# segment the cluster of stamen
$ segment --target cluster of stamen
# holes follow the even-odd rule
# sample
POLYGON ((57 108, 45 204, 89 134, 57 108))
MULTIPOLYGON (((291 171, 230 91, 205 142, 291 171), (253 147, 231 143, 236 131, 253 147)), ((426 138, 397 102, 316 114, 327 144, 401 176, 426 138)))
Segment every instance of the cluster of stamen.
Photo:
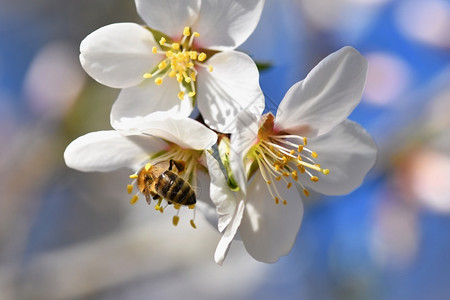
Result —
MULTIPOLYGON (((196 185, 196 178, 195 173, 200 166, 198 162, 200 151, 183 149, 175 145, 170 145, 169 150, 153 155, 157 157, 151 157, 150 159, 152 163, 148 162, 144 164, 143 168, 148 172, 152 166, 158 164, 158 163, 173 160, 185 162, 185 169, 177 174, 194 186, 196 185)), ((163 198, 159 198, 154 208, 161 213, 171 204, 177 212, 172 221, 174 226, 177 226, 180 218, 179 214, 181 206, 186 206, 191 210, 193 210, 193 216, 189 223, 194 229, 197 228, 195 222, 195 204, 189 205, 182 205, 177 203, 170 203, 163 198)), ((135 173, 130 175, 129 178, 133 181, 127 185, 127 191, 130 196, 137 185, 137 181, 141 168, 135 173)), ((132 206, 137 202, 142 194, 137 187, 138 191, 134 193, 129 202, 132 206)))
POLYGON ((213 67, 209 64, 208 66, 202 63, 207 59, 207 54, 203 52, 199 52, 191 49, 195 38, 201 35, 197 32, 191 33, 190 27, 185 27, 183 31, 183 37, 180 42, 168 43, 167 39, 163 36, 159 41, 162 50, 160 50, 156 47, 151 48, 154 54, 163 54, 166 58, 160 62, 153 72, 144 74, 143 78, 152 78, 156 76, 155 81, 156 85, 161 85, 166 76, 173 78, 176 78, 180 86, 180 91, 178 94, 178 99, 183 100, 185 96, 185 91, 187 91, 188 97, 193 98, 196 94, 196 89, 197 71, 194 66, 206 67, 211 72, 213 71, 213 67))
POLYGON ((299 179, 299 174, 306 174, 312 182, 319 182, 319 173, 326 175, 330 173, 329 169, 322 168, 321 165, 314 161, 318 158, 318 154, 307 147, 307 138, 302 136, 285 134, 270 133, 270 134, 259 135, 259 142, 252 148, 251 155, 258 164, 261 174, 267 184, 269 192, 274 199, 276 204, 281 202, 286 205, 287 201, 282 197, 274 181, 284 181, 288 190, 293 186, 293 182, 298 183, 302 189, 305 196, 309 196, 309 192, 299 179))

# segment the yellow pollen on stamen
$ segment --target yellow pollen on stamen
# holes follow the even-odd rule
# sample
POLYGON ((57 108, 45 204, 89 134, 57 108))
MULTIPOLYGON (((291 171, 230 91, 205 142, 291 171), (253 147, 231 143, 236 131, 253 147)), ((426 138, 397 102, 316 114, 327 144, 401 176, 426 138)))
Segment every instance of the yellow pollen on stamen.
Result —
POLYGON ((196 73, 194 72, 193 71, 190 75, 190 76, 193 82, 194 81, 195 83, 196 79, 196 73))
POLYGON ((279 176, 274 179, 277 181, 281 180, 281 178, 283 177, 279 176))
POLYGON ((176 73, 176 78, 179 83, 180 83, 184 80, 183 79, 182 75, 178 73, 177 75, 176 73))
POLYGON ((195 208, 195 204, 190 204, 192 205, 188 205, 189 210, 190 209, 194 209, 195 208))
POLYGON ((313 158, 317 158, 318 156, 319 155, 315 152, 312 152, 311 155, 313 158))
POLYGON ((188 96, 192 98, 193 97, 196 95, 196 92, 190 92, 189 91, 188 96))
POLYGON ((139 197, 136 195, 134 195, 130 200, 130 204, 132 205, 136 203, 138 201, 139 197))
POLYGON ((199 37, 200 35, 198 32, 194 32, 193 34, 195 37, 199 37))
POLYGON ((287 205, 287 201, 285 200, 283 200, 283 205, 287 205))
POLYGON ((163 45, 168 41, 163 37, 162 36, 159 42, 160 45, 163 45))
POLYGON ((299 145, 297 150, 299 151, 297 152, 302 152, 304 147, 302 146, 304 145, 299 145))
POLYGON ((181 90, 178 94, 178 98, 181 100, 185 99, 184 98, 185 93, 182 91, 181 90))
POLYGON ((309 196, 310 194, 308 190, 307 189, 303 189, 303 194, 304 192, 305 196, 309 196))
POLYGON ((190 28, 188 27, 184 27, 183 31, 183 35, 186 36, 190 36, 191 32, 190 34, 190 28))
POLYGON ((198 56, 198 53, 196 51, 193 51, 189 52, 189 55, 192 60, 196 60, 198 56))
POLYGON ((198 59, 200 62, 204 61, 207 57, 207 55, 203 52, 198 55, 198 59))
POLYGON ((138 175, 137 174, 133 174, 128 177, 131 179, 137 179, 138 177, 138 175))
POLYGON ((282 159, 284 164, 286 164, 288 160, 289 159, 285 156, 283 156, 282 159))
POLYGON ((307 138, 305 137, 303 137, 303 143, 305 147, 307 144, 307 138))
POLYGON ((286 187, 288 189, 290 189, 292 187, 292 183, 290 182, 289 182, 286 187))
POLYGON ((291 174, 285 171, 282 173, 283 176, 287 177, 291 176, 289 175, 291 174))
POLYGON ((208 69, 211 73, 213 70, 213 69, 212 65, 209 65, 208 69))
POLYGON ((174 209, 179 210, 181 208, 181 204, 176 203, 175 205, 174 203, 174 209))
POLYGON ((297 157, 298 161, 302 161, 301 155, 298 155, 297 157))
POLYGON ((297 181, 298 180, 298 176, 297 171, 293 171, 291 174, 293 179, 297 181))
POLYGON ((179 50, 180 48, 180 44, 178 43, 172 43, 172 48, 175 50, 179 50))
POLYGON ((144 75, 143 73, 143 78, 148 79, 153 77, 154 76, 150 73, 145 73, 144 75))
POLYGON ((330 171, 329 169, 323 169, 322 172, 324 175, 328 175, 330 171))
POLYGON ((275 199, 275 203, 278 204, 279 204, 279 200, 276 196, 274 199, 275 199))
POLYGON ((152 53, 156 54, 157 52, 157 48, 158 47, 154 46, 152 48, 152 53))
POLYGON ((163 79, 160 77, 159 77, 155 79, 155 83, 158 85, 161 85, 163 83, 163 79))
POLYGON ((195 222, 194 224, 194 220, 192 219, 190 220, 190 224, 195 230, 197 228, 195 222))
POLYGON ((295 150, 291 150, 290 153, 291 155, 295 154, 295 150))
POLYGON ((152 164, 151 163, 147 163, 144 167, 147 172, 152 166, 152 164))
POLYGON ((272 181, 268 180, 265 182, 270 185, 272 183, 270 182, 272 181))
POLYGON ((161 70, 165 69, 167 66, 167 65, 166 61, 163 61, 158 64, 158 69, 161 70))
POLYGON ((127 186, 127 190, 128 194, 131 194, 133 189, 133 185, 129 184, 127 186))
POLYGON ((177 226, 180 218, 178 217, 180 216, 175 215, 173 218, 173 225, 176 226, 177 226))
POLYGON ((313 176, 309 179, 314 182, 318 182, 319 180, 319 178, 317 176, 313 176))

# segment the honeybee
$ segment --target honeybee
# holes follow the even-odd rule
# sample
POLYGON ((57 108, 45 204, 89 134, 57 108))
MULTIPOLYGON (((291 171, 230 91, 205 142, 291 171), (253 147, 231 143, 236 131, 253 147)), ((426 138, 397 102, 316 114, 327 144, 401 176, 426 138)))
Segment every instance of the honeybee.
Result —
POLYGON ((185 168, 185 163, 181 161, 170 160, 169 162, 161 162, 141 169, 138 174, 137 185, 140 192, 145 195, 147 203, 151 205, 151 199, 160 200, 163 198, 170 204, 191 206, 196 203, 196 196, 194 191, 190 184, 180 177, 177 173, 182 173, 185 168), (176 172, 174 169, 175 166, 176 172))

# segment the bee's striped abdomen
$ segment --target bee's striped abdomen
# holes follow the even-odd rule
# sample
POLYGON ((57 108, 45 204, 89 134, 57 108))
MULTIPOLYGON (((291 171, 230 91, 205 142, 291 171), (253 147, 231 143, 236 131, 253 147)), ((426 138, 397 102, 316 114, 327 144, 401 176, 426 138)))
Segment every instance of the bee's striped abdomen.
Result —
POLYGON ((184 205, 190 205, 196 203, 196 199, 195 194, 193 190, 189 184, 184 180, 171 171, 168 170, 159 176, 157 181, 155 185, 155 188, 158 194, 170 202, 179 204, 184 205))

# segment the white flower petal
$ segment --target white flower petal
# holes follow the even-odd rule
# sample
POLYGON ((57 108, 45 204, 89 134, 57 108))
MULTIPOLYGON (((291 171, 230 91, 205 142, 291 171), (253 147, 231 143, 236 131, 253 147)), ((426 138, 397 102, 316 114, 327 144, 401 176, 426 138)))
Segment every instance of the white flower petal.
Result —
POLYGON ((216 213, 220 216, 217 224, 219 232, 221 232, 228 226, 232 219, 234 213, 236 209, 237 201, 236 197, 227 184, 227 181, 222 171, 218 162, 212 155, 207 152, 206 156, 207 158, 208 169, 210 176, 211 180, 210 193, 210 197, 216 208, 216 213))
POLYGON ((267 185, 260 172, 257 172, 247 188, 247 199, 246 208, 244 212, 239 230, 246 249, 257 260, 269 263, 276 262, 280 256, 287 255, 293 247, 298 232, 300 227, 303 215, 303 205, 299 194, 295 188, 288 189, 277 181, 279 193, 287 202, 286 206, 281 203, 275 205, 275 201, 268 191, 267 185))
POLYGON ((135 164, 148 158, 149 153, 155 153, 163 149, 166 144, 159 139, 150 137, 136 136, 127 138, 123 136, 116 131, 100 131, 89 133, 76 139, 69 144, 64 153, 65 162, 68 167, 82 171, 109 171, 124 167, 134 168, 135 164))
POLYGON ((198 67, 197 94, 198 107, 207 125, 213 129, 225 133, 229 133, 234 131, 236 119, 239 112, 246 110, 260 116, 264 108, 264 97, 259 85, 259 74, 255 64, 250 57, 243 53, 235 51, 229 51, 216 54, 207 61, 212 65, 214 69, 211 73, 206 68, 198 67))
POLYGON ((171 78, 167 78, 160 86, 156 85, 151 79, 138 86, 124 89, 120 93, 111 110, 111 125, 118 130, 124 127, 127 119, 137 117, 142 117, 158 111, 165 112, 168 116, 180 118, 188 117, 193 109, 192 103, 189 99, 180 100, 177 96, 179 89, 178 83, 171 78))
POLYGON ((255 29, 259 21, 264 4, 264 0, 203 0, 201 6, 199 16, 195 24, 192 26, 194 30, 200 33, 200 37, 196 41, 200 47, 215 50, 222 51, 234 49, 243 43, 255 29))
MULTIPOLYGON (((230 223, 227 227, 222 236, 220 240, 216 249, 214 257, 217 264, 222 265, 223 262, 228 252, 230 245, 234 238, 241 223, 243 212, 244 212, 245 204, 244 200, 241 198, 238 202, 230 223)), ((242 192, 240 196, 243 196, 242 192)))
POLYGON ((325 133, 348 117, 361 98, 366 78, 367 68, 367 61, 358 51, 350 47, 344 47, 325 58, 310 72, 304 80, 293 85, 286 94, 279 106, 276 117, 276 124, 277 128, 296 134, 308 136, 320 135, 325 133))
POLYGON ((199 122, 189 118, 177 119, 169 117, 166 113, 156 113, 143 117, 130 118, 120 124, 122 125, 121 130, 124 130, 123 134, 135 134, 138 132, 146 135, 158 137, 170 142, 174 143, 183 148, 198 150, 204 150, 209 148, 217 142, 217 134, 199 122))
POLYGON ((138 13, 140 16, 147 24, 151 28, 159 31, 167 35, 172 38, 177 39, 182 35, 185 26, 191 26, 195 21, 198 15, 201 0, 153 0, 135 0, 138 13))
POLYGON ((308 140, 308 147, 318 153, 318 157, 314 160, 323 167, 330 170, 329 175, 319 174, 319 182, 311 182, 308 177, 303 175, 299 177, 303 184, 323 194, 330 195, 340 195, 349 193, 360 186, 367 172, 371 169, 375 162, 377 150, 376 145, 371 137, 361 126, 354 122, 346 120, 334 128, 326 134, 308 140))
POLYGON ((86 72, 97 81, 105 85, 115 88, 123 88, 136 85, 143 81, 143 74, 152 70, 164 57, 160 55, 156 55, 152 53, 152 47, 157 45, 150 31, 137 24, 131 23, 117 23, 105 26, 93 32, 84 39, 80 46, 80 62, 86 72))
POLYGON ((258 121, 261 116, 253 114, 247 111, 242 111, 238 116, 236 126, 237 130, 231 135, 230 148, 230 164, 234 177, 242 191, 246 193, 246 183, 247 181, 244 163, 244 158, 250 149, 257 141, 258 127, 258 121))

